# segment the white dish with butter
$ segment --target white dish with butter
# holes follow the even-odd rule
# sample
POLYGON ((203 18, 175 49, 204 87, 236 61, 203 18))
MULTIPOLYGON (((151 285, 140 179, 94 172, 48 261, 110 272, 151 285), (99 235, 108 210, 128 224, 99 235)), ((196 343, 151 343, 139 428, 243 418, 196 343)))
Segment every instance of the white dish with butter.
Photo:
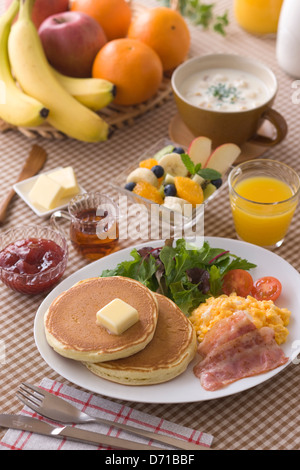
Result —
MULTIPOLYGON (((15 184, 14 187, 15 192, 19 195, 30 208, 40 217, 47 217, 57 210, 64 209, 68 204, 70 200, 73 196, 67 196, 59 201, 59 205, 54 208, 47 210, 37 204, 33 204, 30 199, 29 195, 33 187, 38 179, 40 175, 49 175, 55 171, 59 171, 64 167, 57 167, 41 174, 37 175, 15 184)), ((79 190, 79 194, 86 193, 85 189, 80 185, 78 183, 79 190)))
POLYGON ((225 68, 211 68, 213 69, 203 70, 192 74, 183 82, 181 92, 184 98, 192 104, 210 110, 228 112, 244 111, 255 108, 261 105, 267 101, 269 97, 268 89, 262 80, 250 73, 241 70, 225 68))
MULTIPOLYGON (((204 390, 193 373, 193 367, 198 360, 197 356, 191 363, 186 371, 174 379, 161 384, 138 386, 117 384, 96 376, 92 373, 82 364, 77 361, 60 356, 50 347, 46 340, 44 326, 44 316, 50 305, 57 296, 71 287, 77 282, 92 277, 100 276, 104 269, 112 269, 120 262, 131 259, 130 253, 133 247, 127 248, 96 261, 75 272, 52 290, 41 304, 36 315, 34 325, 34 336, 37 347, 42 357, 50 367, 67 380, 94 393, 117 399, 148 403, 179 403, 196 402, 220 398, 247 390, 268 380, 281 372, 299 354, 300 318, 298 314, 300 307, 300 293, 299 289, 300 275, 291 265, 277 255, 265 249, 240 241, 214 237, 205 237, 211 247, 217 247, 229 250, 236 255, 247 259, 257 265, 251 272, 256 279, 270 274, 270 265, 272 269, 272 275, 282 281, 282 294, 276 303, 280 308, 285 307, 292 312, 290 323, 288 327, 289 334, 286 342, 281 346, 289 360, 286 364, 272 371, 240 380, 214 392, 204 390)), ((163 241, 157 241, 150 243, 154 247, 162 246, 163 241)), ((149 242, 136 247, 149 246, 149 242)), ((280 380, 277 385, 280 387, 280 380)))

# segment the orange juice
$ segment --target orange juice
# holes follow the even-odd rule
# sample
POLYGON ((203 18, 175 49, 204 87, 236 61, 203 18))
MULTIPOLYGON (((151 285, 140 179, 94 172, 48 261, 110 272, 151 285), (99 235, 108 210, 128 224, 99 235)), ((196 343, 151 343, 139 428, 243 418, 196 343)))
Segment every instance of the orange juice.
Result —
POLYGON ((243 29, 253 34, 268 34, 277 32, 278 22, 283 1, 284 0, 234 0, 234 12, 237 21, 243 29))
POLYGON ((231 205, 233 217, 237 234, 243 240, 261 246, 273 246, 282 241, 287 231, 297 205, 297 198, 294 198, 294 192, 290 185, 283 181, 277 178, 268 176, 251 176, 236 183, 230 195, 231 205))

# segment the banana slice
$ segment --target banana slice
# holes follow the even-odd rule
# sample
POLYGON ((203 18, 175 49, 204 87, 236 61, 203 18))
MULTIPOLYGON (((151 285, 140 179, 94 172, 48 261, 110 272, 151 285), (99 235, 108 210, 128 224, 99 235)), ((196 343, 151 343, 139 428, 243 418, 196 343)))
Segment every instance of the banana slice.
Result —
POLYGON ((185 204, 189 204, 187 201, 181 198, 174 196, 166 196, 164 200, 163 206, 164 206, 171 210, 178 212, 183 213, 184 207, 185 204))
POLYGON ((175 177, 176 176, 186 176, 188 175, 188 171, 186 167, 182 161, 180 154, 176 153, 171 153, 164 155, 159 161, 159 165, 160 165, 164 168, 165 172, 175 177))
POLYGON ((158 179, 155 175, 150 169, 144 168, 137 168, 128 175, 126 183, 132 182, 137 183, 140 181, 145 181, 158 188, 159 184, 158 179))

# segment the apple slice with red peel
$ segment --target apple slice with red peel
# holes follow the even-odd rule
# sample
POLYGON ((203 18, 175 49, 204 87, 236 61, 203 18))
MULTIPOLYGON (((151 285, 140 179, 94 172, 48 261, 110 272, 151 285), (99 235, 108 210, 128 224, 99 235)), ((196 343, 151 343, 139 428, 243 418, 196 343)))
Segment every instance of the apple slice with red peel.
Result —
POLYGON ((201 163, 202 168, 204 168, 205 164, 209 157, 211 153, 212 146, 212 142, 208 137, 200 136, 193 139, 188 148, 187 152, 192 161, 195 165, 201 163))
POLYGON ((212 153, 206 162, 204 167, 216 170, 217 171, 223 175, 230 167, 238 157, 241 153, 241 149, 235 144, 231 143, 225 143, 216 148, 212 153))

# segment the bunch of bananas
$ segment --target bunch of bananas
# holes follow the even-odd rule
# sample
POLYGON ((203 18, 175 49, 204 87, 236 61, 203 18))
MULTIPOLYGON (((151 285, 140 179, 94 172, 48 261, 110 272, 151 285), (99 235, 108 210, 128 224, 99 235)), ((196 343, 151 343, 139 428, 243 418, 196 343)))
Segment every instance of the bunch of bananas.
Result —
POLYGON ((102 79, 86 78, 82 79, 64 76, 55 71, 50 65, 46 57, 37 31, 31 19, 32 8, 35 0, 14 0, 9 8, 0 18, 0 83, 1 87, 0 106, 0 118, 12 125, 23 127, 36 127, 47 120, 54 128, 75 139, 86 142, 97 142, 107 140, 109 133, 109 126, 95 111, 107 106, 113 99, 115 95, 115 86, 110 82, 102 79), (13 24, 13 22, 19 10, 18 20, 13 24))

